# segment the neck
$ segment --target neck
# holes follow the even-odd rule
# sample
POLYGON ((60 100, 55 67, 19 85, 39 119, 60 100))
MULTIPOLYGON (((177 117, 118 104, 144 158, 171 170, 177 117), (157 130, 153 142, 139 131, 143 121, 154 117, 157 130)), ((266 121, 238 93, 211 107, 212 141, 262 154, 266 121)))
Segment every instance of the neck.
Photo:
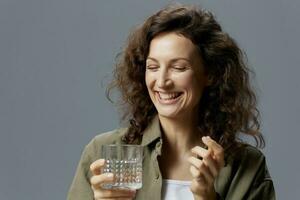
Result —
POLYGON ((164 142, 164 148, 171 151, 172 152, 177 152, 177 155, 189 153, 190 149, 197 145, 201 145, 202 144, 201 139, 201 135, 197 125, 197 118, 194 116, 187 116, 180 118, 167 118, 159 115, 159 117, 162 129, 163 134, 162 134, 164 142))

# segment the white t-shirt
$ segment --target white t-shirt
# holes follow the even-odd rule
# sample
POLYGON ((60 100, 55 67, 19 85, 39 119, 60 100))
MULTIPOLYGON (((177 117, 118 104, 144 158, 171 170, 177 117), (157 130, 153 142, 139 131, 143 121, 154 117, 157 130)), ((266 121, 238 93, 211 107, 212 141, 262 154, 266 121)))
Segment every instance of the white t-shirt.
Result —
POLYGON ((183 181, 177 180, 163 179, 162 186, 162 200, 194 200, 193 195, 190 189, 191 181, 183 181))

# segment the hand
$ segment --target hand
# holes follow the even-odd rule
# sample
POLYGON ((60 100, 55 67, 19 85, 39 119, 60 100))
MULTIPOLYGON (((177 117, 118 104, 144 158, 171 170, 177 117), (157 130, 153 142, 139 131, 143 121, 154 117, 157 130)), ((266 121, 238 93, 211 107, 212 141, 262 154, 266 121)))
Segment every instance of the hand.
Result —
POLYGON ((90 169, 93 175, 90 180, 92 191, 93 189, 94 195, 94 199, 97 200, 101 200, 108 199, 112 200, 116 199, 121 200, 130 200, 134 198, 136 192, 135 190, 117 189, 105 189, 100 186, 104 183, 112 183, 114 178, 112 173, 102 173, 101 175, 101 170, 105 163, 105 159, 99 159, 94 162, 90 165, 90 169))
POLYGON ((199 146, 197 146, 191 149, 192 153, 194 153, 197 157, 192 156, 187 159, 191 164, 190 171, 193 177, 191 186, 191 190, 193 193, 195 200, 216 200, 216 193, 214 187, 214 181, 223 167, 224 165, 224 151, 222 147, 208 136, 206 137, 202 137, 202 140, 205 145, 207 145, 208 149, 205 149, 199 146))

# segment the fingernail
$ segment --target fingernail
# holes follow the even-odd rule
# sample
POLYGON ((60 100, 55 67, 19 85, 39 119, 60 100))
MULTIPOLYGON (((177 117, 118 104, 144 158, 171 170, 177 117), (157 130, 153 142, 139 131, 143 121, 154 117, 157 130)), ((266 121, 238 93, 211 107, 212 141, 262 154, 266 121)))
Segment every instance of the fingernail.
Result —
POLYGON ((211 138, 209 136, 205 136, 204 138, 205 140, 209 140, 211 138))
POLYGON ((114 176, 113 173, 108 173, 107 176, 108 177, 110 178, 114 176))

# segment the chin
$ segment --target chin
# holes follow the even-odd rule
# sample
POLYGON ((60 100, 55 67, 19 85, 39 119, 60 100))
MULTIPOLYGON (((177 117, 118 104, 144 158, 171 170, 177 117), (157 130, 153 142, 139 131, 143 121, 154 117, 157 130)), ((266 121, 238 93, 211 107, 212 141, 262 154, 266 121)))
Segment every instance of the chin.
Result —
POLYGON ((171 118, 169 119, 173 118, 176 118, 180 116, 180 113, 178 111, 166 110, 161 109, 157 109, 158 115, 163 117, 166 118, 171 118))

